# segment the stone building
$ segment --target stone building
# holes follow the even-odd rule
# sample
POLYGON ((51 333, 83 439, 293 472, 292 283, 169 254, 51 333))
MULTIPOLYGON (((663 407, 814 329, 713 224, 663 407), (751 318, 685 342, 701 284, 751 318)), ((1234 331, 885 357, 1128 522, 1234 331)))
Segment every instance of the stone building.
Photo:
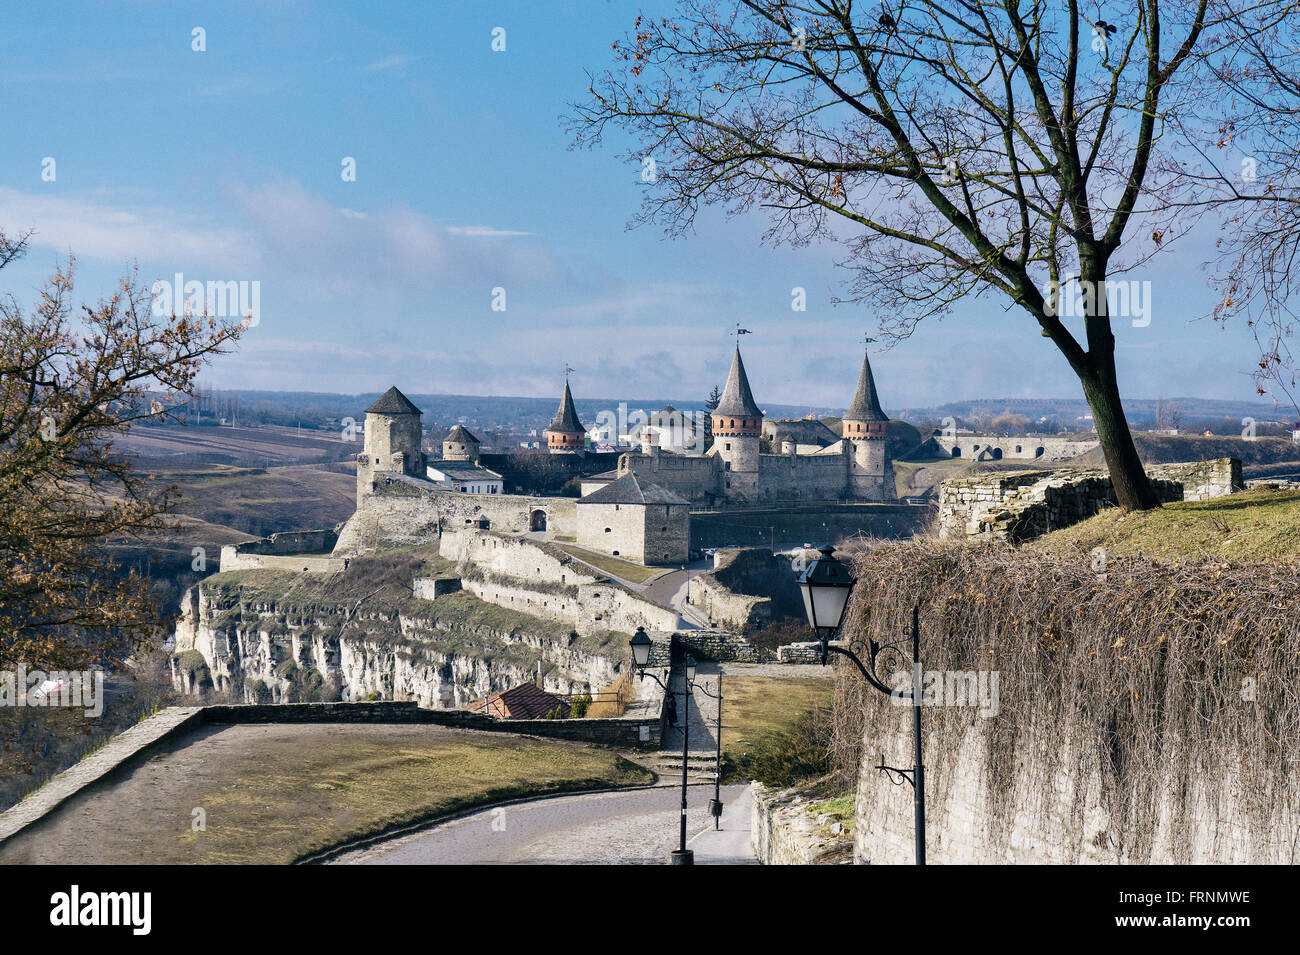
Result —
POLYGON ((504 492, 502 475, 475 463, 452 460, 430 462, 427 468, 427 478, 442 489, 460 493, 499 494, 504 492))
POLYGON ((577 504, 577 546, 647 565, 681 564, 688 560, 690 530, 689 501, 663 488, 639 481, 635 474, 630 473, 580 499, 577 504))
POLYGON ((650 444, 640 452, 619 456, 618 474, 634 473, 644 482, 654 483, 692 502, 706 504, 725 502, 748 503, 848 499, 878 501, 895 501, 893 468, 887 449, 887 417, 881 408, 868 356, 864 355, 856 392, 843 419, 841 434, 837 437, 817 421, 814 428, 769 429, 774 453, 762 453, 765 418, 753 395, 742 358, 737 347, 720 404, 712 413, 713 445, 705 455, 672 454, 650 444), (804 432, 815 432, 809 440, 799 440, 804 432))

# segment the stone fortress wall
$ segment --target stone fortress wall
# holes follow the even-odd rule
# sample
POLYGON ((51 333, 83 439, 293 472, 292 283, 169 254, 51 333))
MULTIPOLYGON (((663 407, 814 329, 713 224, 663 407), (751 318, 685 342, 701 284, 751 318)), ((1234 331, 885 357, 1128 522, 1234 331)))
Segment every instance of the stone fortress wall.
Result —
POLYGON ((678 630, 680 622, 676 612, 649 601, 549 543, 471 529, 443 534, 439 553, 446 559, 458 561, 462 588, 486 602, 571 626, 580 635, 609 631, 633 633, 639 625, 652 632, 670 633, 678 630))
POLYGON ((247 569, 273 569, 297 572, 332 572, 343 569, 343 560, 329 556, 338 540, 338 529, 297 532, 280 532, 264 538, 221 547, 220 572, 247 569))
POLYGON ((357 510, 343 528, 333 552, 335 557, 352 556, 386 546, 409 546, 437 540, 443 532, 471 527, 521 534, 537 529, 553 535, 575 537, 577 525, 576 498, 462 493, 429 487, 426 483, 389 476, 378 479, 370 492, 359 497, 357 510))
POLYGON ((1088 452, 1100 446, 1096 438, 1084 439, 1039 435, 1007 436, 982 434, 947 436, 940 434, 932 437, 925 445, 948 456, 972 460, 1023 460, 1044 463, 1058 463, 1088 452))

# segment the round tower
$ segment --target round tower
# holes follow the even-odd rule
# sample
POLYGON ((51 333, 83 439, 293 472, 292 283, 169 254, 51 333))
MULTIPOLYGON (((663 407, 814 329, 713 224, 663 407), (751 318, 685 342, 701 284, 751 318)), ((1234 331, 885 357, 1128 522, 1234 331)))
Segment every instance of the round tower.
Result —
POLYGON ((572 398, 567 377, 563 394, 556 415, 544 433, 550 454, 574 453, 583 450, 586 431, 579 420, 572 398))
POLYGON ((479 439, 464 427, 457 423, 442 441, 442 459, 446 461, 460 461, 474 463, 478 462, 481 443, 479 439))
POLYGON ((711 415, 715 451, 724 463, 722 494, 727 498, 742 500, 756 500, 759 495, 759 465, 763 415, 753 397, 738 346, 737 346, 725 388, 718 406, 711 415))
POLYGON ((851 444, 852 457, 849 467, 848 493, 850 497, 872 500, 892 500, 896 498, 892 465, 889 459, 887 447, 887 429, 888 417, 881 408, 868 356, 864 353, 864 359, 855 395, 842 420, 842 437, 851 444))

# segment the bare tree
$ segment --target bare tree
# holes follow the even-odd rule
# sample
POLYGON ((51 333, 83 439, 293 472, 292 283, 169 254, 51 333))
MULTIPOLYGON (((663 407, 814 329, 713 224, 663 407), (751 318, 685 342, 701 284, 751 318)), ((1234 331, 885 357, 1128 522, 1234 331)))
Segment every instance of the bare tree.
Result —
POLYGON ((630 155, 655 162, 638 221, 662 223, 672 235, 689 231, 700 207, 716 203, 734 214, 761 208, 771 219, 766 239, 802 244, 819 238, 845 245, 849 301, 869 303, 885 314, 885 334, 904 337, 924 318, 947 311, 966 295, 994 291, 1056 346, 1077 376, 1090 406, 1118 500, 1126 510, 1158 506, 1124 416, 1115 365, 1115 340, 1107 298, 1111 277, 1140 266, 1184 231, 1183 209, 1149 199, 1178 185, 1177 162, 1160 163, 1168 119, 1196 95, 1191 54, 1213 20, 1206 0, 1140 0, 1115 24, 1074 0, 919 0, 868 7, 845 0, 682 0, 676 17, 637 21, 632 34, 614 45, 617 66, 592 78, 589 98, 576 106, 570 120, 578 144, 596 144, 611 125, 635 134, 641 147, 630 155), (1083 312, 1081 337, 1061 320, 1062 295, 1077 295, 1083 312))
POLYGON ((1188 189, 1178 198, 1187 205, 1218 210, 1224 220, 1218 236, 1212 282, 1221 297, 1212 315, 1217 322, 1243 318, 1259 343, 1260 361, 1253 374, 1257 393, 1287 401, 1299 416, 1296 358, 1292 350, 1297 317, 1291 300, 1300 280, 1300 87, 1300 0, 1254 4, 1239 1, 1230 5, 1241 8, 1224 20, 1213 47, 1201 51, 1224 95, 1203 98, 1191 139, 1199 148, 1202 162, 1191 169, 1188 189))
MULTIPOLYGON (((194 396, 197 374, 211 358, 230 349, 246 325, 191 315, 153 316, 149 296, 133 275, 124 278, 111 296, 78 308, 73 305, 72 262, 50 277, 28 315, 12 297, 0 302, 0 668, 19 662, 46 669, 117 664, 156 635, 161 619, 147 579, 123 572, 110 558, 104 545, 166 529, 179 492, 137 471, 113 442, 134 424, 174 420, 194 396)), ((0 268, 25 253, 29 233, 10 238, 0 232, 0 268)))

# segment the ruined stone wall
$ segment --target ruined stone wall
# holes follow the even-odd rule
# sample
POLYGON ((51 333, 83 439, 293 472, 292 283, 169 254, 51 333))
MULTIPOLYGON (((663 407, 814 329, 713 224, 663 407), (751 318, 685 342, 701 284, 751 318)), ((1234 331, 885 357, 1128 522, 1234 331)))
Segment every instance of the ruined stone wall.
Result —
MULTIPOLYGON (((984 535, 1019 542, 1077 523, 1117 503, 1109 476, 1101 471, 1037 471, 1015 472, 944 481, 939 490, 939 537, 956 538, 984 535)), ((1160 501, 1203 500, 1242 489, 1240 459, 1226 458, 1208 462, 1155 466, 1147 470, 1160 501)))
POLYGON ((574 558, 555 545, 525 538, 511 538, 489 533, 472 531, 444 537, 443 556, 459 561, 463 587, 481 600, 549 620, 565 623, 581 635, 611 631, 633 633, 638 625, 652 631, 674 631, 679 625, 678 615, 603 577, 600 573, 574 558))
POLYGON ((579 585, 579 613, 574 625, 579 635, 609 630, 622 633, 633 633, 638 626, 646 627, 647 631, 672 632, 677 630, 680 622, 677 612, 659 606, 612 582, 579 585))
POLYGON ((715 661, 749 663, 767 662, 771 660, 772 654, 757 647, 737 635, 723 631, 697 629, 679 631, 673 636, 676 642, 691 652, 697 659, 715 661))
POLYGON ((1236 458, 1221 458, 1208 461, 1151 466, 1147 470, 1151 476, 1180 483, 1183 488, 1183 500, 1196 501, 1206 500, 1243 490, 1245 486, 1243 478, 1241 460, 1236 458))
POLYGON ((298 555, 272 555, 240 553, 236 546, 226 545, 221 549, 220 571, 225 572, 234 570, 263 569, 283 570, 298 573, 331 573, 344 569, 345 558, 298 555))
POLYGON ((343 569, 343 560, 323 556, 331 551, 338 539, 338 532, 332 529, 310 531, 276 533, 269 537, 221 547, 220 571, 265 568, 285 570, 293 572, 328 573, 343 569))
POLYGON ((794 789, 775 791, 755 782, 751 788, 752 802, 751 843, 758 861, 765 865, 807 865, 832 864, 850 861, 852 837, 833 824, 829 824, 810 811, 808 800, 794 789))

